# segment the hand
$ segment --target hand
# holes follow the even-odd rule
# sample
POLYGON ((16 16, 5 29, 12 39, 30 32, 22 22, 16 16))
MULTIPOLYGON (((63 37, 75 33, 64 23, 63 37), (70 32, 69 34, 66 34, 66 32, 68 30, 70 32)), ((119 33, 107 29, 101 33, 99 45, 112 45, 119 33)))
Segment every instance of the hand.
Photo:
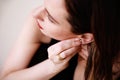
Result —
POLYGON ((81 45, 80 47, 78 59, 79 62, 85 62, 86 64, 88 57, 89 53, 88 52, 88 45, 84 44, 86 45, 81 45))
POLYGON ((62 70, 66 68, 68 65, 69 60, 78 52, 80 47, 79 47, 81 43, 80 40, 81 39, 76 38, 74 39, 70 39, 61 41, 53 45, 48 48, 48 56, 49 58, 57 68, 58 69, 62 70))
POLYGON ((88 45, 85 44, 84 46, 83 43, 80 47, 80 49, 78 55, 78 63, 75 70, 74 75, 74 80, 85 80, 84 76, 85 72, 84 74, 86 66, 89 53, 88 55, 88 45))

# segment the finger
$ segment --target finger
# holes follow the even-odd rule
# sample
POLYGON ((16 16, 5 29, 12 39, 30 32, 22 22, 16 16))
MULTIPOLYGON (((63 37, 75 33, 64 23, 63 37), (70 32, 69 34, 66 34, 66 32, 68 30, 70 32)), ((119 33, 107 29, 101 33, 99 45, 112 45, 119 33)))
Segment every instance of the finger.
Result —
POLYGON ((83 46, 85 47, 81 47, 81 49, 79 53, 80 56, 85 60, 87 60, 88 56, 88 53, 87 46, 83 46))
POLYGON ((64 51, 61 53, 57 55, 53 55, 49 56, 50 61, 51 60, 56 64, 61 63, 65 63, 69 61, 78 51, 78 48, 80 47, 73 47, 69 49, 64 51))
POLYGON ((70 49, 63 52, 58 55, 62 58, 64 59, 60 60, 58 59, 60 58, 56 58, 56 62, 54 63, 64 63, 62 64, 67 63, 68 63, 71 58, 76 54, 77 54, 78 50, 79 47, 72 47, 74 48, 70 48, 70 49), (66 57, 61 56, 64 55, 66 57))
POLYGON ((77 53, 80 47, 79 46, 73 47, 68 49, 64 51, 57 55, 60 55, 61 58, 65 58, 71 56, 76 53, 77 53))
POLYGON ((79 51, 79 55, 82 57, 84 58, 82 59, 86 59, 89 55, 88 51, 89 53, 88 45, 81 45, 81 47, 79 51))
POLYGON ((81 43, 79 38, 75 38, 75 39, 64 40, 64 41, 59 42, 48 48, 48 52, 51 52, 52 54, 56 54, 56 55, 70 48, 77 46, 79 46, 81 43))

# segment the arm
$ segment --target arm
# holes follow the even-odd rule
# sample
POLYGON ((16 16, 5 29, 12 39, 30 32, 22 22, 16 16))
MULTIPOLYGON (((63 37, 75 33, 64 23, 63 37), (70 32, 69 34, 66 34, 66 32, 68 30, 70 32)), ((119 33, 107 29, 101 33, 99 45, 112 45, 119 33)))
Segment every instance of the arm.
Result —
MULTIPOLYGON (((38 28, 38 26, 36 24, 35 20, 31 15, 28 20, 27 24, 25 24, 24 28, 20 35, 20 36, 12 50, 9 55, 3 67, 1 77, 5 77, 4 78, 12 74, 13 73, 25 70, 31 59, 35 52, 38 48, 39 47, 41 42, 48 43, 50 40, 51 39, 47 37, 42 34, 38 28)), ((17 76, 15 77, 21 78, 21 76, 17 76)), ((27 69, 26 71, 28 71, 27 69)), ((24 74, 23 72, 22 74, 24 74)))
POLYGON ((15 46, 9 56, 6 62, 2 71, 1 79, 4 80, 47 80, 54 76, 61 71, 67 67, 68 61, 75 55, 71 53, 76 53, 77 49, 78 49, 78 45, 80 45, 78 38, 77 41, 73 39, 62 41, 50 47, 48 50, 49 55, 52 55, 48 57, 50 58, 46 60, 41 63, 38 64, 30 68, 26 68, 35 52, 40 45, 41 42, 48 43, 49 43, 51 39, 42 34, 35 23, 36 23, 34 19, 30 17, 29 21, 30 20, 23 30, 15 46), (56 55, 56 53, 62 53, 62 55, 66 55, 64 57, 66 56, 67 57, 63 60, 62 61, 60 60, 56 61, 59 63, 54 63, 53 60, 55 59, 56 55), (64 43, 64 47, 63 45, 64 43), (55 51, 53 51, 54 49, 55 51), (52 53, 54 52, 54 54, 52 53), (76 44, 77 43, 79 44, 76 44))
POLYGON ((12 72, 3 78, 3 80, 48 80, 58 73, 59 72, 62 70, 60 70, 58 71, 58 68, 56 72, 56 68, 54 64, 48 59, 49 60, 46 60, 41 63, 34 66, 30 68, 27 68, 12 72))

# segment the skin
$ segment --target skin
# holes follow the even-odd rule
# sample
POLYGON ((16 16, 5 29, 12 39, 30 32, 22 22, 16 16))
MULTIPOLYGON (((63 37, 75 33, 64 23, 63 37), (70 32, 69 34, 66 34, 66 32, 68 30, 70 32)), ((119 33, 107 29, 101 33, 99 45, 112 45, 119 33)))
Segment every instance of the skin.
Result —
MULTIPOLYGON (((83 58, 80 60, 79 61, 79 62, 84 61, 86 61, 85 56, 87 56, 87 53, 83 53, 84 51, 81 52, 82 48, 80 49, 81 44, 86 44, 91 42, 93 38, 92 38, 91 34, 79 35, 73 34, 71 31, 71 25, 67 22, 66 17, 67 19, 68 15, 64 6, 64 0, 45 0, 43 6, 36 8, 30 15, 25 25, 24 26, 23 30, 20 35, 14 46, 9 55, 3 67, 0 77, 1 80, 48 80, 63 70, 69 65, 68 62, 78 51, 80 56, 84 54, 83 58), (30 61, 32 57, 35 53, 38 48, 40 47, 41 43, 48 43, 52 40, 50 39, 53 38, 61 41, 53 45, 48 48, 48 52, 49 58, 41 63, 38 64, 30 68, 26 68, 30 61), (53 19, 52 22, 50 17, 50 20, 47 12, 48 11, 54 18, 58 23, 56 23, 53 19), (56 57, 58 54, 62 57, 66 58, 63 60, 56 59, 56 57), (43 29, 39 28, 39 26, 40 25, 41 25, 43 29), (47 11, 46 10, 44 9, 47 9, 47 11), (81 42, 80 40, 81 38, 81 42)), ((80 73, 79 72, 75 72, 75 80, 79 79, 77 75, 76 77, 76 74, 83 74, 84 72, 84 71, 80 73)), ((83 69, 80 67, 78 67, 78 66, 82 66, 80 65, 77 66, 76 71, 77 70, 83 69)))
POLYGON ((35 11, 34 16, 37 21, 41 26, 43 29, 40 29, 42 33, 50 37, 51 38, 53 38, 59 40, 63 40, 71 38, 73 38, 77 37, 76 35, 71 32, 71 28, 72 26, 68 23, 67 19, 68 15, 67 11, 65 9, 64 4, 64 0, 58 1, 60 0, 45 0, 44 2, 44 6, 40 7, 35 11), (48 15, 50 14, 54 19, 54 20, 48 15), (55 22, 56 20, 57 22, 57 23, 55 22), (58 3, 60 4, 55 4, 58 3))

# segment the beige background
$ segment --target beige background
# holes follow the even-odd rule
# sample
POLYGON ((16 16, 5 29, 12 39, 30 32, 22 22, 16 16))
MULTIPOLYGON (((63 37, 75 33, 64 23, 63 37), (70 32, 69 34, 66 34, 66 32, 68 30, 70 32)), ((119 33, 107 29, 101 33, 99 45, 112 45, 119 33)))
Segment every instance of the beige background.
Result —
POLYGON ((0 67, 1 69, 3 62, 4 64, 4 61, 9 53, 10 50, 17 38, 23 26, 25 19, 26 21, 27 16, 31 11, 33 9, 36 7, 37 7, 43 3, 43 0, 0 0, 0 67))

